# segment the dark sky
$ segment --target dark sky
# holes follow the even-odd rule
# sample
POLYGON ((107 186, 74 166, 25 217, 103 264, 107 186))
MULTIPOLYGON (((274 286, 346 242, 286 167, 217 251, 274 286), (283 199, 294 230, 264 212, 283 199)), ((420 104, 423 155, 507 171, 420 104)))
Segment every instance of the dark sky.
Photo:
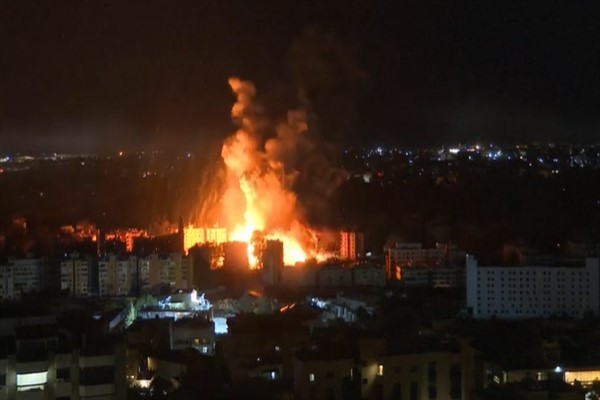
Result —
POLYGON ((153 1, 0 1, 0 153, 28 150, 96 152, 170 146, 193 150, 218 141, 232 130, 229 115, 232 100, 226 77, 234 75, 256 82, 260 94, 279 93, 280 87, 294 88, 298 82, 309 85, 308 96, 324 130, 337 131, 333 137, 344 144, 396 143, 405 145, 481 140, 520 142, 537 140, 596 141, 600 136, 600 6, 599 2, 558 2, 417 1, 413 2, 343 1, 153 1))

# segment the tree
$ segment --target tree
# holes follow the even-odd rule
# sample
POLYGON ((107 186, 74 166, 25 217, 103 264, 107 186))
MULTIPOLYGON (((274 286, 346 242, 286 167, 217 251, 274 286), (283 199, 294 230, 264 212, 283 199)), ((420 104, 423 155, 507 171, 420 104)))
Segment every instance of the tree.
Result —
POLYGON ((127 306, 127 315, 125 321, 125 327, 128 328, 137 318, 137 310, 132 300, 130 300, 127 306))

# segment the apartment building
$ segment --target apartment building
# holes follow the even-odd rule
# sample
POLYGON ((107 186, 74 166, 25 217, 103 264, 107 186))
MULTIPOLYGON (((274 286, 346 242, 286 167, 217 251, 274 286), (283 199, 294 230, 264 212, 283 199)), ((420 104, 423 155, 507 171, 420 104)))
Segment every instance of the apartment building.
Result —
POLYGON ((126 394, 124 362, 124 347, 117 344, 103 345, 89 343, 89 346, 76 347, 69 333, 59 330, 54 316, 48 315, 10 316, 3 315, 0 319, 3 337, 12 341, 15 345, 7 348, 0 355, 0 399, 19 400, 52 400, 77 398, 81 400, 125 398, 126 394))
POLYGON ((429 348, 416 348, 411 351, 395 352, 388 349, 384 339, 360 339, 358 359, 345 352, 334 354, 331 349, 320 349, 297 352, 294 362, 294 398, 299 400, 322 399, 360 398, 377 400, 392 399, 427 400, 468 400, 474 398, 474 350, 463 343, 452 343, 429 348))
POLYGON ((71 257, 60 262, 60 286, 61 290, 68 290, 72 296, 86 296, 90 295, 90 280, 92 271, 91 270, 90 260, 80 259, 77 254, 73 254, 71 257))
POLYGON ((0 299, 17 299, 28 293, 39 291, 44 288, 44 260, 40 258, 24 258, 20 259, 14 258, 9 258, 7 263, 0 266, 0 299))
POLYGON ((584 265, 520 266, 479 266, 474 256, 468 256, 466 263, 466 288, 468 312, 475 318, 523 319, 528 318, 545 318, 553 316, 564 316, 580 318, 587 314, 598 316, 600 309, 599 278, 599 258, 587 258, 584 265))

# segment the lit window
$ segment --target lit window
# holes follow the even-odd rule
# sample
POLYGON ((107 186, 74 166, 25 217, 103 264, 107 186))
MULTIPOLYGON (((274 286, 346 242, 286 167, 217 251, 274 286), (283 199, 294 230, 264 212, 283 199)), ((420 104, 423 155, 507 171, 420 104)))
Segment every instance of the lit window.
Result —
POLYGON ((384 367, 383 364, 379 364, 378 366, 377 373, 378 376, 383 376, 384 367))
POLYGON ((22 374, 17 374, 17 386, 19 391, 24 390, 32 389, 36 388, 43 389, 43 385, 47 382, 47 371, 43 371, 45 372, 41 372, 22 374))
POLYGON ((314 382, 315 380, 315 374, 311 372, 310 374, 309 372, 309 380, 310 382, 314 382))

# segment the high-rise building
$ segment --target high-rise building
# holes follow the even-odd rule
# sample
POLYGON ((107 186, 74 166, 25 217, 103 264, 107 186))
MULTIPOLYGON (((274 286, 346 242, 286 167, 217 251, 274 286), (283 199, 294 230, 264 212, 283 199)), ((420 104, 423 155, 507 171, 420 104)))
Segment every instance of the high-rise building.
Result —
POLYGON ((218 262, 218 247, 212 244, 204 244, 202 245, 193 247, 189 250, 188 255, 192 263, 192 269, 190 272, 190 281, 193 288, 204 289, 212 287, 214 283, 214 275, 213 270, 217 268, 218 262))
POLYGON ((351 231, 340 231, 340 258, 344 260, 355 260, 360 257, 364 255, 364 234, 359 232, 351 231))
POLYGON ((198 244, 205 243, 206 239, 206 229, 203 227, 196 227, 192 225, 188 225, 188 226, 184 228, 184 248, 186 252, 192 247, 198 244))
POLYGON ((218 227, 214 227, 210 228, 206 228, 205 238, 205 242, 207 243, 222 244, 228 241, 228 234, 226 228, 218 227))
POLYGON ((76 296, 89 296, 90 289, 89 291, 91 272, 91 267, 88 260, 80 259, 78 254, 74 253, 69 259, 61 261, 60 266, 60 286, 61 290, 68 290, 71 295, 76 296))
POLYGON ((283 243, 278 240, 267 240, 265 247, 262 253, 262 267, 261 276, 262 280, 265 285, 275 285, 279 283, 284 263, 284 252, 283 243))
POLYGON ((228 241, 227 228, 213 227, 196 227, 192 225, 189 225, 183 229, 184 235, 184 249, 186 252, 192 247, 196 245, 209 244, 222 244, 228 241))
POLYGON ((456 245, 449 243, 436 243, 434 247, 428 248, 424 247, 421 243, 397 243, 396 245, 387 249, 386 258, 386 270, 389 278, 399 280, 403 269, 406 267, 437 267, 461 265, 466 255, 465 252, 457 248, 456 245))
POLYGON ((223 263, 223 267, 228 270, 249 270, 248 248, 248 244, 244 242, 227 242, 223 244, 224 258, 223 263))
POLYGON ((110 254, 102 258, 98 263, 98 274, 99 296, 125 296, 130 294, 137 284, 137 257, 119 258, 114 254, 110 254))
POLYGON ((180 253, 172 253, 167 256, 162 256, 154 253, 139 259, 138 264, 138 273, 141 291, 146 292, 153 290, 160 287, 168 287, 171 289, 185 289, 189 288, 193 277, 192 264, 192 257, 184 256, 180 253))

